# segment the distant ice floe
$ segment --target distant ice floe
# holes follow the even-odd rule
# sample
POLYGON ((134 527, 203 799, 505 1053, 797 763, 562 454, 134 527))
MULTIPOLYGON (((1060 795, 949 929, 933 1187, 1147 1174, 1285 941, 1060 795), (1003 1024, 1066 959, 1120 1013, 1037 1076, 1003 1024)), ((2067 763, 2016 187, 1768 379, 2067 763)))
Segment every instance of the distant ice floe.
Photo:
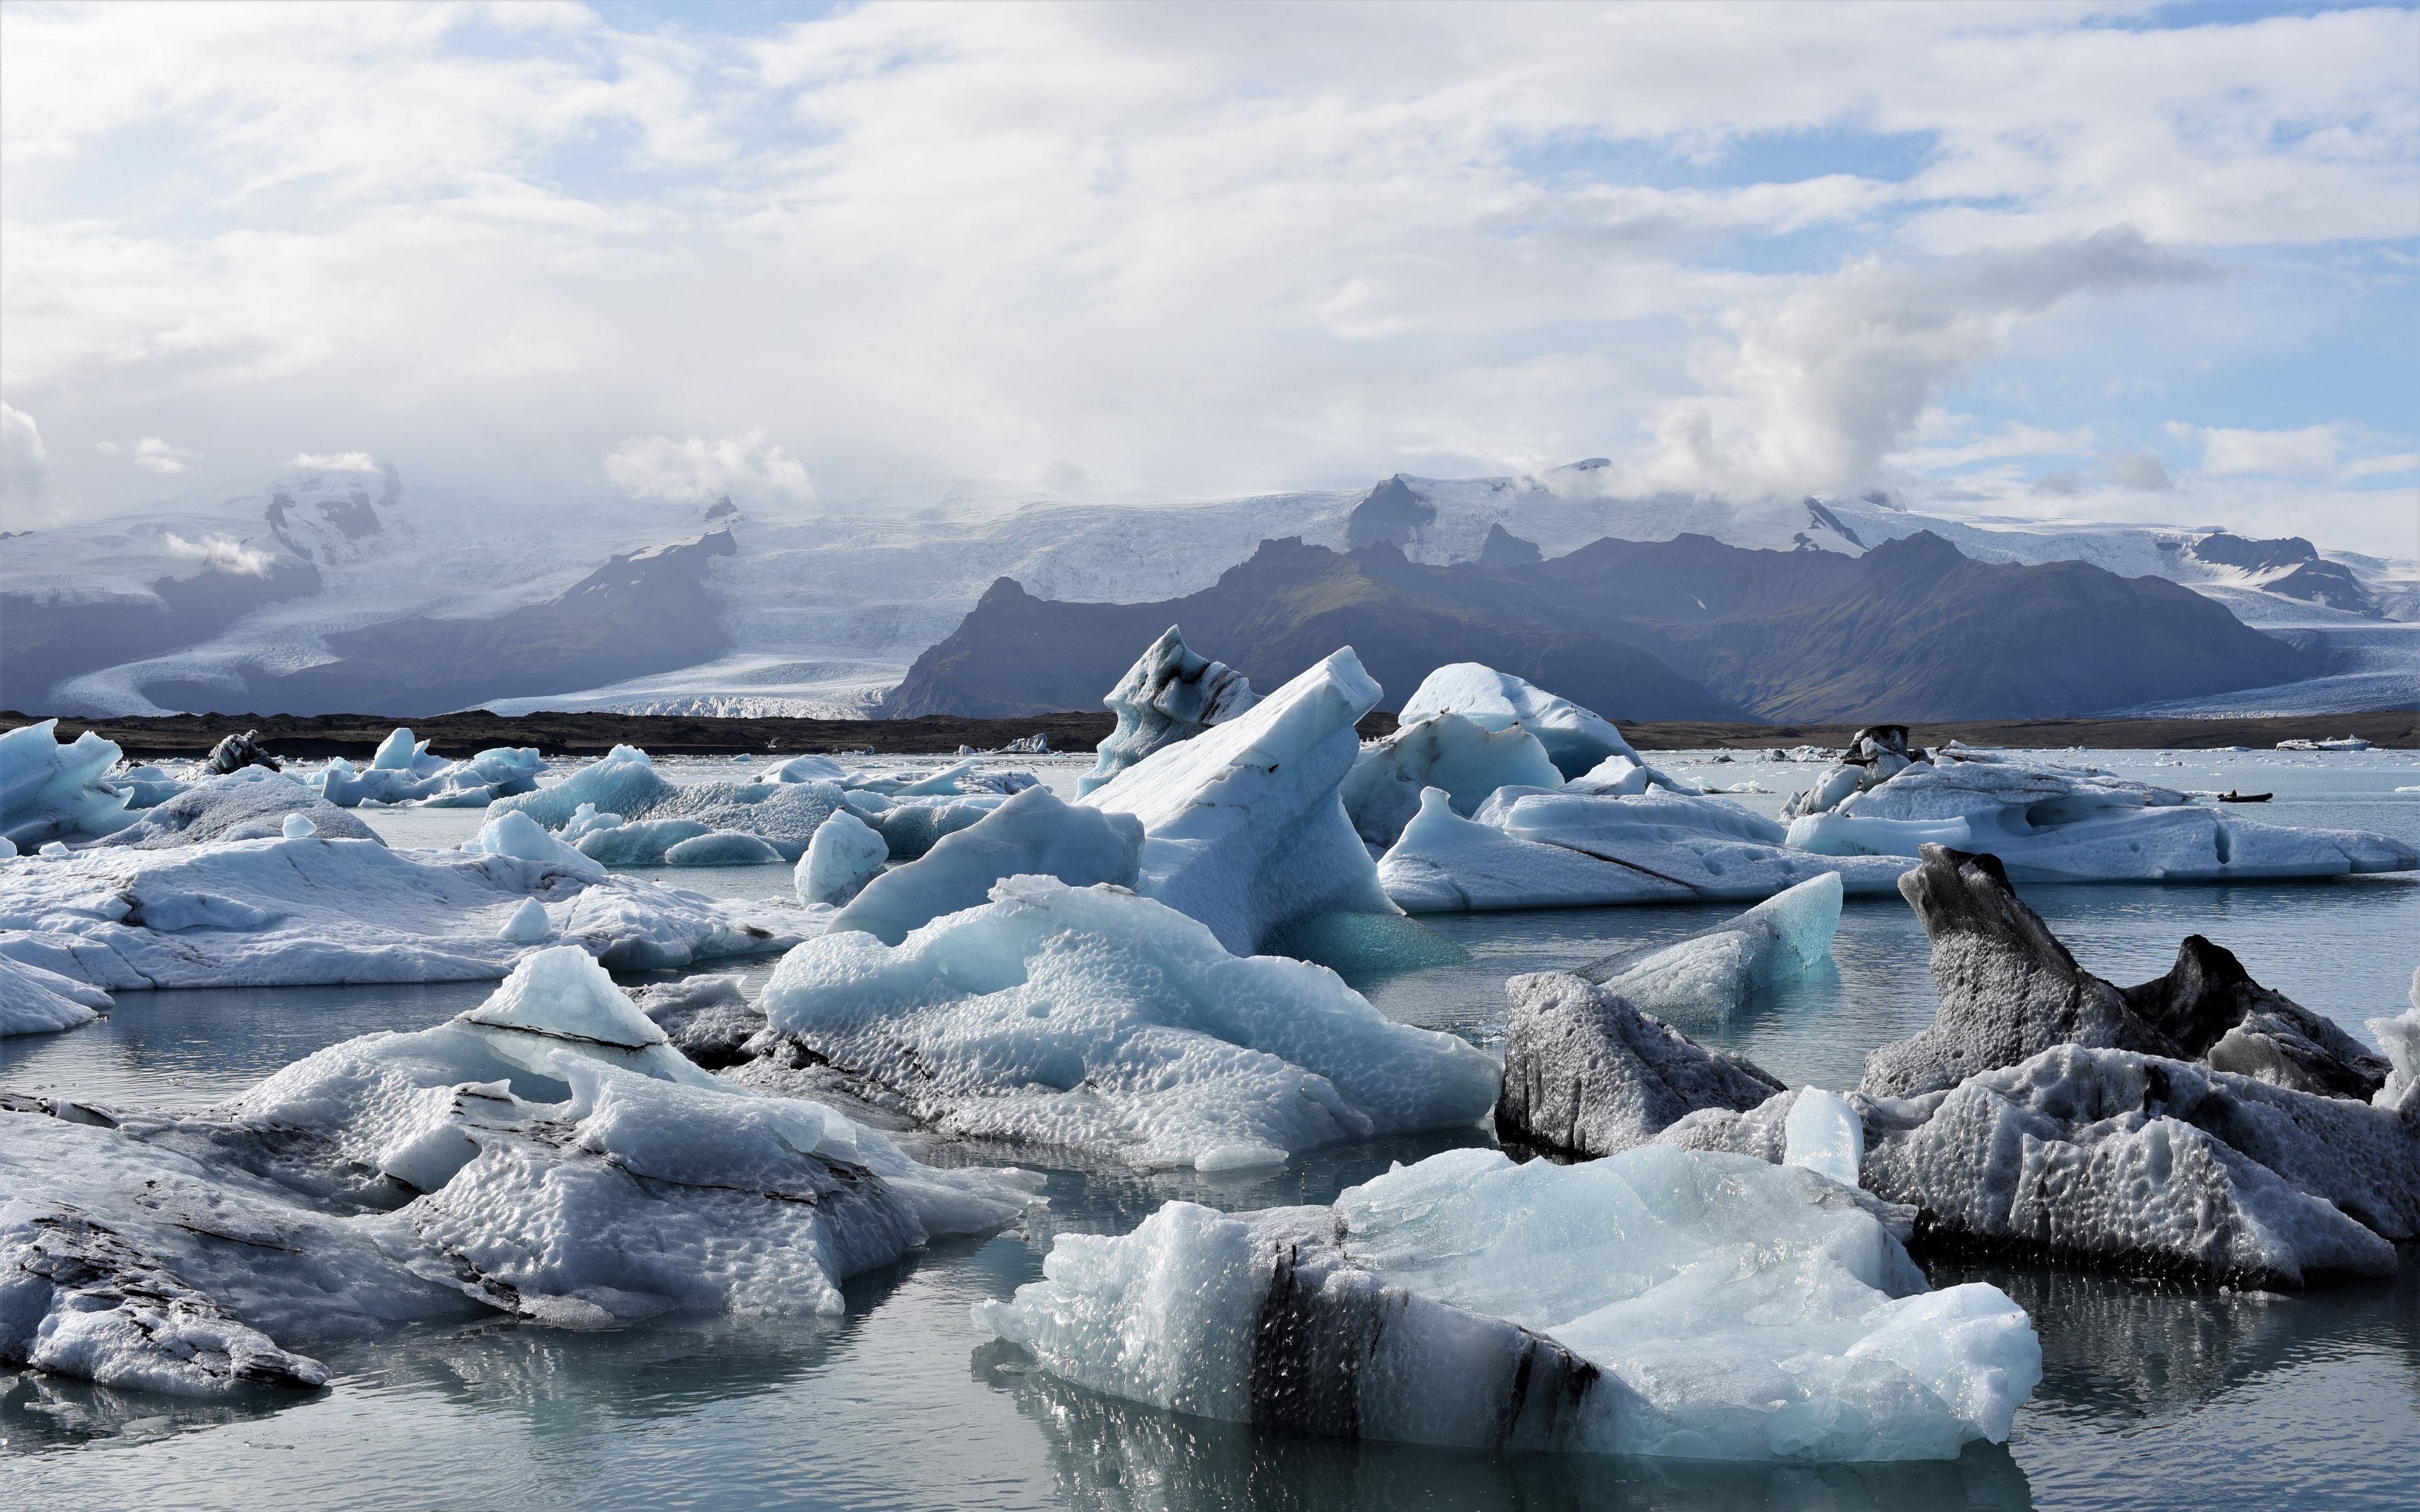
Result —
POLYGON ((1743 1157, 1649 1147, 1582 1165, 1514 1164, 1494 1149, 1451 1150, 1344 1191, 1332 1205, 1234 1216, 1171 1202, 1125 1237, 1061 1236, 1039 1281, 974 1309, 977 1324, 1030 1351, 1042 1369, 1104 1394, 1198 1415, 1296 1430, 1498 1451, 1550 1450, 1812 1463, 1951 1458, 1974 1441, 2002 1442, 2042 1370, 2040 1345, 2026 1314, 1996 1288, 1977 1283, 1931 1291, 1869 1199, 1816 1171, 1743 1157))
POLYGON ((1470 1124, 1495 1098, 1498 1072, 1486 1056, 1455 1037, 1391 1023, 1327 969, 1295 959, 1232 955, 1204 925, 1154 900, 1113 887, 1077 887, 1046 876, 1014 876, 991 886, 986 903, 927 921, 894 946, 861 930, 838 928, 785 955, 759 1002, 784 1044, 760 1046, 770 1059, 830 1065, 866 1085, 869 1095, 949 1134, 1061 1147, 1146 1167, 1208 1170, 1281 1164, 1291 1153, 1344 1138, 1470 1124))
POLYGON ((416 740, 411 729, 397 726, 380 745, 368 767, 357 771, 343 758, 333 759, 318 776, 320 792, 331 803, 349 809, 365 802, 431 807, 482 807, 495 799, 534 792, 549 766, 535 748, 493 748, 460 762, 431 755, 427 742, 416 740))
POLYGON ((349 1040, 287 1068, 226 1105, 195 1113, 129 1114, 16 1097, 0 1103, 0 1359, 115 1386, 209 1396, 256 1384, 318 1387, 329 1371, 301 1350, 411 1321, 504 1317, 544 1325, 595 1327, 685 1309, 795 1319, 841 1313, 840 1282, 945 1235, 996 1231, 1034 1206, 1033 1180, 1015 1171, 933 1168, 911 1160, 886 1137, 813 1102, 763 1097, 716 1080, 685 1058, 582 950, 560 948, 530 958, 480 1007, 433 1029, 349 1040))

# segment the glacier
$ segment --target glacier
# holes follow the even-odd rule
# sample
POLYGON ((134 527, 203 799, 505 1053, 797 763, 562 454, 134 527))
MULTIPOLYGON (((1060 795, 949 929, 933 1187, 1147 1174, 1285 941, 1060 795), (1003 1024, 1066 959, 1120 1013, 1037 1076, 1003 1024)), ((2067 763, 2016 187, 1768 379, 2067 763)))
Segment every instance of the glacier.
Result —
POLYGON ((1160 903, 1109 885, 1076 888, 1047 876, 1015 876, 993 885, 986 903, 932 920, 893 947, 864 932, 834 930, 783 957, 758 1003, 781 1042, 761 1049, 775 1063, 825 1064, 861 1082, 867 1097, 954 1135, 1058 1146, 1151 1169, 1185 1167, 1204 1171, 1280 1164, 1292 1153, 1342 1139, 1475 1123, 1495 1100, 1499 1072, 1484 1054, 1454 1037, 1391 1023, 1326 968, 1285 957, 1232 955, 1204 925, 1160 903))
POLYGON ((1568 1451, 1811 1463, 1951 1458, 1968 1442, 2006 1440, 2016 1410, 2040 1379, 2040 1347, 2026 1315, 1995 1288, 1972 1284, 1932 1292, 1885 1227, 1849 1191, 1815 1171, 1651 1146, 1584 1165, 1513 1164, 1497 1150, 1451 1150, 1343 1191, 1332 1205, 1232 1216, 1172 1201, 1125 1237, 1062 1235, 1039 1282, 973 1309, 978 1326, 1028 1350, 1042 1369, 1104 1394, 1200 1415, 1313 1432, 1501 1451, 1568 1451))
POLYGON ((223 1106, 189 1113, 117 1112, 17 1098, 0 1105, 0 1358, 120 1387, 209 1396, 256 1382, 305 1388, 325 1382, 326 1367, 292 1350, 416 1320, 504 1318, 588 1328, 684 1308, 789 1319, 840 1314, 840 1281, 945 1235, 996 1231, 1033 1206, 1032 1180, 1015 1170, 938 1169, 912 1161, 886 1137, 814 1103, 765 1097, 718 1082, 687 1060, 582 950, 564 948, 532 956, 480 1007, 431 1029, 351 1039, 287 1067, 223 1106))
POLYGON ((1257 701, 1247 678, 1224 664, 1199 656, 1186 645, 1178 626, 1172 625, 1142 654, 1102 702, 1117 717, 1112 732, 1098 743, 1096 766, 1078 779, 1078 796, 1088 795, 1140 760, 1249 709, 1257 701))

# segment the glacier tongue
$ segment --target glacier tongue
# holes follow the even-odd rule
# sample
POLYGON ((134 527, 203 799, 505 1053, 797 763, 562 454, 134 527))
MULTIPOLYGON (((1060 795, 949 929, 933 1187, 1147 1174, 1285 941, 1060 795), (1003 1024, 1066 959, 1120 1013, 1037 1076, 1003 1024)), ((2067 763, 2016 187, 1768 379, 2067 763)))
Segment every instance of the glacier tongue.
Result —
POLYGON ((1244 956, 1264 949, 1282 925, 1324 912, 1397 915, 1337 794, 1359 751, 1355 723, 1376 703, 1381 692, 1347 647, 1309 669, 1243 714, 1148 756, 1080 800, 1085 807, 1139 818, 1145 833, 1139 890, 1206 924, 1228 951, 1244 956))
POLYGON ((1931 1292, 1896 1241, 1852 1194, 1811 1173, 1741 1157, 1652 1147, 1577 1165, 1514 1165, 1496 1150, 1452 1150, 1345 1191, 1332 1206, 1230 1217, 1173 1202, 1125 1237, 1062 1236, 1045 1265, 1045 1280, 974 1308, 978 1325, 1030 1350, 1044 1369, 1098 1391, 1206 1416, 1376 1439, 1505 1450, 1565 1450, 1813 1463, 1951 1458, 1969 1441, 2002 1441, 2040 1374, 2040 1347, 2023 1310, 1988 1285, 1931 1292))

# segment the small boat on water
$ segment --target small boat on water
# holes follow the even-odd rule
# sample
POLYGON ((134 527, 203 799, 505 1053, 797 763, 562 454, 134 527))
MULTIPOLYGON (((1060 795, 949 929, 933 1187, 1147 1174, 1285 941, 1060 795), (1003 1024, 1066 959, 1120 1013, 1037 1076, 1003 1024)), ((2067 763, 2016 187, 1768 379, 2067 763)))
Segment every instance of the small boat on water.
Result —
POLYGON ((2225 803, 2260 803, 2270 801, 2274 795, 2271 793, 2245 794, 2231 790, 2218 795, 2218 801, 2225 803))

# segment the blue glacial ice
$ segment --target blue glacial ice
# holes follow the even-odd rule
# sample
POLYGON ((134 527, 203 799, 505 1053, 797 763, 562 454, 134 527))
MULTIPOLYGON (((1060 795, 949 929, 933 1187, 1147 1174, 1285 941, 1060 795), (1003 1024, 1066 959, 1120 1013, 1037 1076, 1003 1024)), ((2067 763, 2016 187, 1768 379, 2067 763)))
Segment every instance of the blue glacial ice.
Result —
POLYGON ((1076 887, 1109 884, 1131 889, 1139 880, 1144 832, 1134 816, 1071 806, 1037 786, 1010 797, 974 825, 943 837, 923 856, 875 877, 830 921, 829 932, 861 930, 892 946, 937 918, 985 905, 995 884, 1011 876, 1047 876, 1076 887))
POLYGON ((1547 790, 1560 787, 1564 780, 1533 733, 1516 725, 1493 730, 1455 713, 1440 713, 1400 727, 1394 733, 1364 748, 1339 788, 1341 796, 1361 840, 1381 851, 1394 843, 1419 810, 1423 791, 1432 788, 1443 791, 1453 812, 1467 817, 1499 789, 1508 785, 1547 790))
POLYGON ((1117 718, 1112 732, 1098 744, 1096 766, 1078 779, 1078 795, 1088 795, 1140 760, 1246 711, 1257 701, 1246 678, 1224 664, 1197 656, 1185 644, 1178 627, 1172 625, 1148 648, 1103 701, 1117 718))
POLYGON ((881 872, 889 856, 888 842, 851 810, 835 810, 818 828, 794 869, 794 885, 799 901, 806 906, 845 904, 881 872))
POLYGON ((21 851, 31 851, 49 841, 85 840, 123 827, 133 817, 127 812, 130 795, 104 780, 121 758, 120 748, 87 730, 70 744, 54 738, 56 719, 27 724, 0 734, 0 835, 21 851))
POLYGON ((1696 791, 1692 786, 1648 767, 1611 722, 1575 703, 1534 687, 1519 677, 1476 663, 1457 663, 1438 668, 1426 677, 1399 711, 1399 720, 1407 725, 1444 712, 1459 715, 1489 730, 1500 731, 1517 725, 1536 736, 1563 779, 1583 779, 1615 756, 1648 773, 1647 781, 1683 794, 1696 791))
POLYGON ((1932 1292, 1865 1198, 1813 1172, 1732 1155, 1648 1147, 1582 1165, 1514 1164, 1497 1150, 1451 1150, 1344 1191, 1331 1206, 1234 1216, 1172 1202, 1125 1237, 1063 1235, 1045 1263, 1045 1280, 973 1309, 978 1325, 1028 1350, 1043 1369, 1096 1391, 1194 1414, 1310 1431, 1502 1451, 1552 1450, 1812 1463, 1950 1458, 1975 1440, 2002 1441, 2040 1374, 2040 1346, 2024 1311, 1993 1287, 1970 1284, 1932 1292))
POLYGON ((1795 977, 1830 955, 1844 892, 1838 875, 1824 873, 1791 887, 1725 924, 1671 943, 1622 952, 1578 967, 1578 974, 1624 996, 1637 1008, 1657 1014, 1726 1012, 1745 1003, 1756 990, 1795 977))

